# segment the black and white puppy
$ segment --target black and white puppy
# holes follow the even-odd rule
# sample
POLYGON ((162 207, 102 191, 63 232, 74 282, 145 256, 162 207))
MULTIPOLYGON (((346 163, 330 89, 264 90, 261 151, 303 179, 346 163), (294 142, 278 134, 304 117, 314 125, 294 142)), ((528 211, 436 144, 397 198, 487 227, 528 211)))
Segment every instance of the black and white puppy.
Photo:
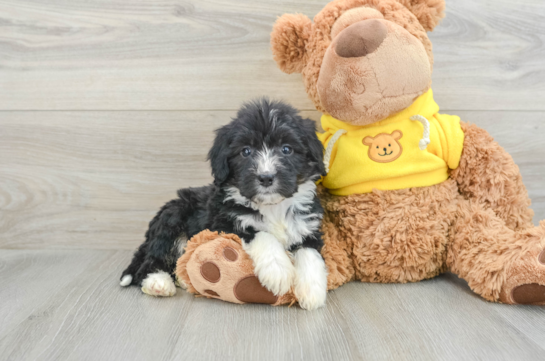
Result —
POLYGON ((181 255, 188 239, 205 229, 237 234, 243 241, 244 248, 253 261, 256 275, 264 286, 276 295, 285 294, 292 286, 302 308, 315 309, 325 304, 327 287, 327 273, 324 261, 320 253, 323 243, 319 229, 323 211, 316 194, 315 181, 325 173, 323 161, 323 147, 316 135, 315 122, 302 118, 295 109, 284 103, 262 99, 244 105, 232 122, 218 129, 214 143, 209 153, 214 183, 200 188, 186 188, 178 191, 178 198, 165 204, 150 223, 145 242, 137 250, 130 265, 121 275, 121 286, 139 285, 145 293, 157 296, 170 296, 176 293, 173 275, 176 262, 181 255), (293 263, 286 251, 293 255, 293 263))

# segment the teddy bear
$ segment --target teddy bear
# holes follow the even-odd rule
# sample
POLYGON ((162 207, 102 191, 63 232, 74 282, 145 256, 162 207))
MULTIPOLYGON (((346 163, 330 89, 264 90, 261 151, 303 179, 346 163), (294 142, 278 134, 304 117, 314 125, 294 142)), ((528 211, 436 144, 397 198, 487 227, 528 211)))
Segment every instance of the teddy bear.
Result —
MULTIPOLYGON (((322 252, 328 271, 328 289, 334 289, 348 282, 404 283, 421 281, 449 271, 466 280, 472 290, 486 300, 510 304, 545 304, 545 221, 534 227, 530 201, 519 170, 512 158, 486 131, 455 116, 440 113, 431 88, 433 65, 432 45, 427 33, 433 30, 444 16, 445 0, 334 0, 325 6, 312 21, 303 14, 284 14, 275 23, 271 36, 273 57, 283 72, 301 74, 308 96, 323 115, 321 121, 323 132, 318 135, 324 146, 324 162, 328 173, 320 180, 319 193, 325 212, 322 225, 324 244, 322 252)), ((179 282, 194 293, 237 303, 256 302, 276 305, 297 302, 293 294, 274 295, 262 287, 253 274, 252 264, 236 236, 207 232, 188 243, 188 250, 178 262, 177 275, 179 282), (204 266, 213 257, 220 266, 213 269, 216 275, 225 274, 221 281, 214 284, 206 280, 204 266), (227 247, 230 253, 236 253, 236 262, 229 261, 225 254, 227 247)))

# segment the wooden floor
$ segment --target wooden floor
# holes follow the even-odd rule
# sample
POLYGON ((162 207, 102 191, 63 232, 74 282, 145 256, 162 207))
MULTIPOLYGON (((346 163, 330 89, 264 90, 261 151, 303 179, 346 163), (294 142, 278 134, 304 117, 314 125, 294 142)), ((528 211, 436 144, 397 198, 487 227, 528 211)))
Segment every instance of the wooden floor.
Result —
MULTIPOLYGON (((312 0, 129 0, 0 0, 0 360, 345 360, 352 359, 375 360, 541 360, 545 358, 545 307, 508 306, 488 303, 473 294, 464 282, 449 273, 433 280, 410 285, 348 284, 329 294, 327 308, 308 313, 296 307, 240 306, 191 296, 181 290, 171 299, 157 299, 142 295, 137 288, 121 289, 118 276, 131 257, 131 251, 142 241, 148 220, 164 202, 174 197, 176 188, 201 185, 212 180, 205 158, 215 128, 228 122, 242 102, 261 95, 288 100, 313 119, 320 118, 305 94, 300 76, 280 73, 270 54, 269 35, 274 20, 284 12, 300 12, 312 17, 328 2, 312 0)), ((443 111, 486 128, 517 161, 533 202, 536 225, 545 215, 545 4, 542 0, 447 0, 447 17, 431 36, 435 50, 434 93, 443 111)))
POLYGON ((311 312, 297 308, 229 304, 221 301, 194 297, 180 290, 174 298, 161 299, 144 296, 135 288, 121 289, 116 280, 131 255, 131 251, 121 250, 6 250, 0 254, 0 360, 284 360, 498 360, 543 360, 545 340, 545 307, 515 306, 487 303, 472 293, 466 284, 453 275, 444 275, 432 280, 414 284, 392 285, 350 283, 330 293, 326 308, 311 312))

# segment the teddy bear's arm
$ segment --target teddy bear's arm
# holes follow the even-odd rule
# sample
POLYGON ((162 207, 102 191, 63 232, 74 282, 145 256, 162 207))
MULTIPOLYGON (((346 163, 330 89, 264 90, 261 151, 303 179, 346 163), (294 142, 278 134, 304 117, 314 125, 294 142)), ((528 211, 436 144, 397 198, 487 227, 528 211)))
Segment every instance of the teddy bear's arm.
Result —
POLYGON ((518 167, 514 162, 511 156, 484 130, 475 125, 461 122, 461 126, 465 136, 462 154, 459 167, 451 172, 451 176, 457 183, 461 194, 467 199, 475 200, 494 211, 503 220, 510 229, 517 230, 532 227, 533 212, 529 207, 531 202, 524 184, 518 167))

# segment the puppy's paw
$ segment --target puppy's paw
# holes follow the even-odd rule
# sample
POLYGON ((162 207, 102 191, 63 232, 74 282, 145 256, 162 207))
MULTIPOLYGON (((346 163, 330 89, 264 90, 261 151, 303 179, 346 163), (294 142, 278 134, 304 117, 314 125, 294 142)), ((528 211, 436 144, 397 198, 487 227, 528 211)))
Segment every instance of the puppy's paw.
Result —
POLYGON ((131 283, 133 278, 132 275, 128 274, 122 277, 120 281, 120 286, 125 287, 129 286, 131 283))
POLYGON ((254 265, 254 271, 260 282, 264 286, 275 295, 283 295, 289 291, 295 279, 295 268, 280 242, 273 236, 266 232, 259 232, 252 241, 244 245, 244 248, 252 260, 254 265))
POLYGON ((280 296, 285 294, 290 290, 296 275, 295 269, 288 256, 284 252, 284 257, 271 258, 266 261, 268 262, 257 264, 255 266, 256 274, 261 284, 275 295, 280 296))
POLYGON ((160 296, 167 297, 172 296, 176 294, 176 288, 171 276, 167 273, 163 271, 158 272, 154 273, 149 273, 142 283, 141 291, 145 293, 152 296, 160 296))
POLYGON ((325 305, 327 292, 327 273, 324 260, 319 253, 315 249, 307 248, 302 248, 296 252, 295 257, 296 276, 294 293, 297 299, 299 304, 303 309, 312 310, 319 308, 325 305))
POLYGON ((304 281, 298 280, 295 287, 294 292, 295 295, 301 308, 308 310, 313 310, 324 306, 326 302, 326 296, 327 292, 326 288, 321 285, 316 283, 312 283, 305 280, 304 281))

